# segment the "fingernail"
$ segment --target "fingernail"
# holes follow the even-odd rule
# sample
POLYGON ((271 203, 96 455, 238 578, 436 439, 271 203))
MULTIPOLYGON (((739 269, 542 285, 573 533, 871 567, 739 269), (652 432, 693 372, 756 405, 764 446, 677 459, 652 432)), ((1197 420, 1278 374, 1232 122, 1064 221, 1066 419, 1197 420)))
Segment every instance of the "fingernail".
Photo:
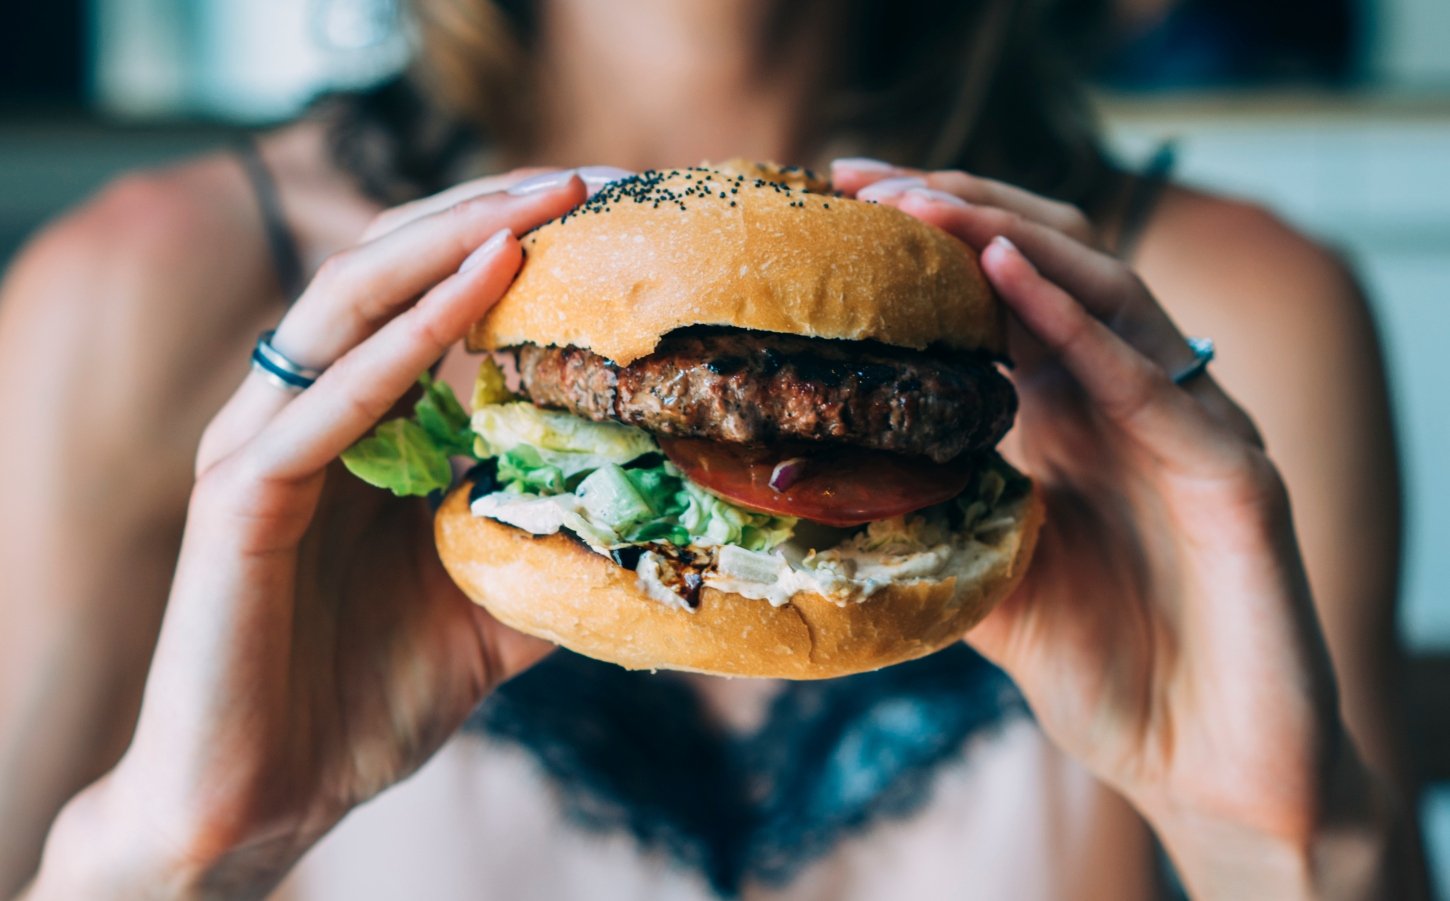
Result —
POLYGON ((636 175, 633 171, 611 166, 586 166, 575 170, 588 189, 588 193, 591 197, 609 183, 636 175))
POLYGON ((1020 250, 1011 240, 1004 235, 998 235, 990 241, 988 247, 996 247, 1000 250, 1009 251, 1020 259, 1033 271, 1037 271, 1035 266, 1020 250))
POLYGON ((910 196, 932 201, 940 202, 955 206, 966 208, 972 206, 969 202, 958 196, 947 192, 923 187, 909 189, 906 193, 910 196))
POLYGON ((513 195, 525 195, 555 188, 563 185, 575 175, 575 170, 570 169, 556 172, 549 172, 540 174, 521 181, 509 187, 507 193, 513 195))
POLYGON ((476 268, 492 256, 508 241, 512 234, 511 229, 505 228, 495 233, 476 249, 467 256, 460 266, 458 272, 466 273, 476 268))
POLYGON ((833 168, 838 167, 849 168, 871 172, 891 172, 897 169, 896 165, 880 160, 863 157, 838 158, 831 163, 833 168))
POLYGON ((881 200, 899 195, 914 188, 925 188, 925 181, 917 177, 897 177, 881 180, 870 185, 858 192, 857 197, 862 200, 881 200))

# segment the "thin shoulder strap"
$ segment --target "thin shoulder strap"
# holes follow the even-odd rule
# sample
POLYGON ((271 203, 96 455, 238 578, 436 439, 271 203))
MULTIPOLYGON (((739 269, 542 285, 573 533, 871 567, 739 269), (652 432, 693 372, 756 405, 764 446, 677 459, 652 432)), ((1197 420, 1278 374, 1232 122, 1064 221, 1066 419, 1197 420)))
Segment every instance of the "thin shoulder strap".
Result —
POLYGON ((298 297, 305 286, 305 274, 296 237, 284 214, 276 181, 261 154, 255 139, 248 136, 238 142, 236 151, 258 204, 264 231, 279 286, 289 301, 298 297))
POLYGON ((1177 145, 1172 140, 1161 143, 1140 173, 1134 174, 1123 208, 1116 249, 1119 259, 1132 261, 1143 233, 1177 162, 1177 145))

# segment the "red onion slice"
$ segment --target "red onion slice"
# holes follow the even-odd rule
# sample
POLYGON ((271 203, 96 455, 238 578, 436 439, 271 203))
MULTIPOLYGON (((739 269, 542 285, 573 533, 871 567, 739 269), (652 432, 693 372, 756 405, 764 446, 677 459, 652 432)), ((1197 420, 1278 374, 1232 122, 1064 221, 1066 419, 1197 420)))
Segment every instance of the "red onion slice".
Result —
POLYGON ((777 492, 784 492, 801 479, 805 473, 808 463, 807 458, 795 457, 782 461, 775 466, 768 481, 769 486, 777 492))

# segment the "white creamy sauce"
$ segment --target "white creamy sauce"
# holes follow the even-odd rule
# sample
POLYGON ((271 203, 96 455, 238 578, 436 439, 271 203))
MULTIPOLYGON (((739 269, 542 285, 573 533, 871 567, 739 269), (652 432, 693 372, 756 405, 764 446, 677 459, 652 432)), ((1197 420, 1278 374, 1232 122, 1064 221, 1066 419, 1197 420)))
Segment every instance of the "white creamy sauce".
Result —
POLYGON ((753 552, 735 547, 721 547, 717 571, 706 576, 704 585, 782 607, 796 592, 809 591, 824 596, 840 605, 863 602, 889 584, 924 580, 941 581, 952 577, 971 580, 991 565, 995 548, 966 538, 958 542, 944 543, 905 553, 882 553, 840 547, 817 553, 794 553, 788 545, 769 553, 753 552))
MULTIPOLYGON (((889 584, 928 580, 937 582, 952 578, 972 582, 990 568, 1003 549, 975 540, 972 534, 957 534, 935 543, 904 540, 891 541, 884 550, 866 550, 849 539, 821 552, 787 542, 771 552, 755 552, 731 545, 719 546, 714 571, 705 573, 703 585, 783 607, 798 591, 819 594, 841 605, 864 602, 889 584)), ((585 519, 583 501, 572 495, 521 497, 499 492, 481 497, 470 506, 474 515, 489 517, 537 535, 552 534, 568 527, 596 552, 606 557, 618 540, 585 519)), ((693 612, 691 605, 668 585, 668 560, 653 551, 644 551, 635 570, 640 588, 649 596, 665 605, 693 612)), ((1005 519, 978 523, 973 533, 985 533, 1009 522, 1005 519)))
POLYGON ((478 498, 471 505, 471 511, 476 516, 491 518, 517 527, 536 535, 556 533, 565 526, 565 516, 569 506, 563 502, 563 497, 531 498, 520 498, 501 492, 496 492, 478 498))
POLYGON ((604 530, 585 519, 582 499, 570 494, 542 497, 522 497, 502 492, 495 492, 481 497, 471 503, 472 515, 490 518, 516 527, 535 535, 554 534, 565 528, 570 529, 595 552, 609 556, 609 546, 618 536, 603 534, 604 530))

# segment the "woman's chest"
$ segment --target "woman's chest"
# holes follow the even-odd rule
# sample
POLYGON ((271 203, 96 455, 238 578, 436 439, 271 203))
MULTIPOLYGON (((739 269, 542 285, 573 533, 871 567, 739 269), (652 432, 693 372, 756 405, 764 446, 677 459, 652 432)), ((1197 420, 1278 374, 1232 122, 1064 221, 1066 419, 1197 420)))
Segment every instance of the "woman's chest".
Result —
MULTIPOLYGON (((433 898, 588 899, 709 899, 730 895, 753 899, 1001 898, 1005 899, 1150 898, 1153 861, 1145 831, 1128 807, 1051 749, 1031 722, 1022 718, 971 739, 958 755, 923 772, 912 792, 882 795, 852 821, 804 835, 812 820, 784 817, 764 846, 743 839, 735 849, 738 885, 723 887, 719 849, 679 833, 694 804, 699 818, 720 814, 707 786, 680 792, 672 811, 641 806, 633 823, 619 822, 604 811, 577 809, 589 799, 565 796, 559 782, 540 775, 548 764, 520 746, 466 735, 454 740, 421 773, 353 814, 306 859, 286 887, 291 899, 433 898)), ((800 796, 792 804, 834 806, 839 800, 800 796)))

